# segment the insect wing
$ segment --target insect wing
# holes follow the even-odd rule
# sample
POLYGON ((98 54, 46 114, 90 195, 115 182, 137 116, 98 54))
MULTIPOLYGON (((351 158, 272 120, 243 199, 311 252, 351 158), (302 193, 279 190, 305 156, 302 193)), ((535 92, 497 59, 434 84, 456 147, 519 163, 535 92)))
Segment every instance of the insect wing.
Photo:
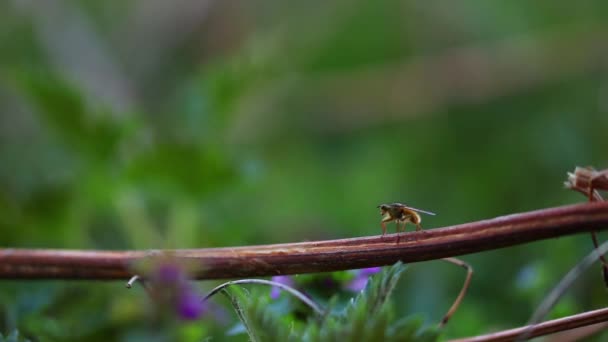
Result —
POLYGON ((419 209, 403 205, 404 208, 412 210, 418 212, 434 216, 436 215, 435 213, 419 209))

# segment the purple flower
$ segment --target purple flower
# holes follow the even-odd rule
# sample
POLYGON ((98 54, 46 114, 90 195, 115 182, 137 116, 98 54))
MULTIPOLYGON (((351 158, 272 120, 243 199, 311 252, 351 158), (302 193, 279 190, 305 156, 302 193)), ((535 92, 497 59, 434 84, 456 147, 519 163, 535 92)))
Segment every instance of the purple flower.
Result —
POLYGON ((370 268, 366 268, 358 270, 360 276, 366 276, 368 277, 381 271, 382 268, 380 267, 372 267, 370 268))
POLYGON ((190 281, 186 271, 183 266, 176 262, 171 260, 164 260, 157 264, 153 270, 150 278, 153 291, 156 295, 154 297, 160 310, 164 310, 168 308, 174 310, 178 317, 184 320, 197 320, 206 310, 206 306, 201 297, 197 294, 196 289, 190 281))
POLYGON ((195 292, 193 288, 189 288, 184 290, 178 294, 177 306, 176 307, 179 317, 185 320, 195 320, 199 318, 206 310, 206 309, 201 297, 195 292))
POLYGON ((355 292, 359 292, 363 290, 367 284, 369 277, 374 274, 379 272, 382 269, 379 267, 371 267, 373 268, 368 268, 357 270, 355 277, 352 281, 347 284, 345 288, 351 291, 355 292))
MULTIPOLYGON (((292 287, 295 285, 294 280, 289 276, 273 276, 271 280, 278 283, 292 287)), ((279 297, 280 293, 280 288, 276 286, 273 286, 271 290, 270 296, 272 299, 276 299, 279 297)))

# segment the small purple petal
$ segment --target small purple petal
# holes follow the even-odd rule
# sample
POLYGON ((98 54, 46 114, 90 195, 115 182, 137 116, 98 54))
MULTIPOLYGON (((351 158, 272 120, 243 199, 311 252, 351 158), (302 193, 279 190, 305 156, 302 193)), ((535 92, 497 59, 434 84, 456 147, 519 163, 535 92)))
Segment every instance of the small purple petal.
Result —
MULTIPOLYGON (((275 282, 289 286, 294 286, 294 282, 292 278, 289 276, 275 276, 270 279, 274 282, 275 282)), ((280 288, 276 286, 273 286, 271 290, 270 296, 272 299, 276 299, 279 297, 280 293, 280 288)))
POLYGON ((292 286, 294 283, 294 282, 291 276, 282 275, 280 276, 273 276, 271 280, 274 282, 280 283, 288 286, 292 286))
POLYGON ((358 292, 363 290, 367 284, 368 280, 370 276, 381 271, 381 267, 372 267, 370 268, 361 269, 356 271, 357 273, 354 279, 350 283, 346 285, 346 289, 350 290, 354 292, 358 292))
POLYGON ((347 283, 346 289, 347 289, 354 292, 359 292, 363 290, 367 284, 369 278, 365 277, 356 277, 356 278, 352 280, 348 285, 347 283))
POLYGON ((370 276, 377 273, 381 271, 381 267, 373 267, 369 268, 359 269, 359 276, 370 276))
POLYGON ((192 290, 180 293, 177 305, 177 310, 180 317, 185 320, 195 320, 199 318, 205 311, 205 306, 201 298, 192 290))

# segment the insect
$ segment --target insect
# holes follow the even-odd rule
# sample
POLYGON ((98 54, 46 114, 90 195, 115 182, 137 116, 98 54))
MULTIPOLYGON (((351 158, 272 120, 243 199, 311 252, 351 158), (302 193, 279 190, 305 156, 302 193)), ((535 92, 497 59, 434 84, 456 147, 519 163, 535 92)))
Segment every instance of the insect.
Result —
POLYGON ((415 224, 417 232, 422 229, 421 224, 421 218, 418 212, 430 215, 435 215, 435 213, 410 207, 401 203, 392 203, 390 204, 382 204, 377 207, 380 208, 380 212, 383 217, 381 221, 381 225, 383 232, 382 236, 386 234, 386 222, 396 221, 397 227, 397 234, 400 230, 401 223, 403 223, 403 231, 405 231, 405 227, 408 222, 415 224))
MULTIPOLYGON (((405 231, 405 227, 408 222, 410 222, 416 225, 416 230, 418 231, 422 230, 421 224, 421 216, 417 213, 422 213, 430 215, 436 215, 435 213, 411 207, 401 203, 392 203, 388 204, 381 204, 378 207, 382 216, 381 224, 383 232, 383 237, 386 233, 386 223, 388 222, 395 221, 397 225, 397 233, 399 233, 401 223, 403 223, 403 231, 405 231)), ((452 305, 439 324, 440 328, 444 326, 455 312, 458 308, 464 297, 470 285, 473 273, 473 269, 468 263, 456 258, 443 258, 442 260, 461 267, 467 270, 467 275, 461 291, 452 305)), ((397 238, 397 243, 399 243, 400 235, 397 238)))

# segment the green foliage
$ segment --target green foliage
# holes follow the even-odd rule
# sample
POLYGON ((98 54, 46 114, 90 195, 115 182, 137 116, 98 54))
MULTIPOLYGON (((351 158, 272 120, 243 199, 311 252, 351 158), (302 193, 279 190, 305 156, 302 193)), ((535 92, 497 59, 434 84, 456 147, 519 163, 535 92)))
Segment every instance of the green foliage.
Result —
POLYGON ((40 114, 41 118, 56 134, 65 145, 85 155, 106 160, 116 154, 120 143, 127 133, 133 131, 129 123, 120 122, 112 118, 109 110, 103 110, 87 108, 86 100, 76 87, 60 78, 56 74, 40 72, 17 74, 18 83, 23 87, 24 93, 28 95, 40 114))
POLYGON ((331 301, 326 314, 322 317, 310 316, 305 323, 294 319, 290 314, 280 316, 273 310, 268 295, 259 295, 254 292, 249 293, 237 288, 223 291, 230 300, 251 341, 338 341, 437 341, 440 332, 435 328, 422 326, 422 319, 417 316, 409 316, 399 320, 395 319, 394 305, 390 300, 393 291, 406 266, 400 263, 386 268, 381 273, 371 277, 366 288, 350 301, 346 308, 336 312, 333 308, 335 304, 335 299, 331 301))
POLYGON ((275 340, 280 341, 295 341, 289 333, 288 325, 289 323, 275 315, 268 309, 269 303, 269 296, 252 296, 240 289, 236 288, 222 291, 230 300, 241 322, 244 326, 251 342, 271 341, 275 340))
MULTIPOLYGON (((471 0, 441 3, 393 0, 217 2, 184 1, 182 6, 165 7, 161 1, 71 1, 54 2, 0 1, 0 247, 15 248, 129 249, 219 247, 362 236, 380 233, 377 204, 397 200, 439 213, 423 220, 426 229, 585 200, 561 188, 566 172, 578 164, 607 168, 608 90, 601 57, 608 10, 605 0, 588 0, 583 7, 553 2, 471 0)), ((0 332, 52 341, 158 341, 179 335, 182 340, 225 339, 226 322, 209 318, 188 326, 162 325, 152 319, 145 293, 123 291, 123 282, 4 282, 0 283, 0 332)), ((466 256, 477 271, 466 299, 442 333, 448 339, 513 327, 527 320, 548 289, 592 247, 588 236, 576 236, 466 256)), ((410 268, 389 298, 400 305, 382 304, 369 324, 378 327, 370 336, 420 338, 421 317, 437 322, 460 288, 462 271, 428 262, 410 268)), ((360 297, 352 308, 344 299, 352 295, 338 285, 354 277, 347 272, 330 275, 301 275, 295 280, 310 296, 332 310, 321 325, 307 322, 308 309, 287 295, 257 306, 259 311, 277 312, 285 329, 277 334, 288 339, 292 331, 308 333, 312 341, 339 331, 371 310, 372 299, 360 297)), ((553 311, 551 317, 584 311, 605 302, 605 288, 596 272, 588 272, 553 311)), ((253 286, 251 299, 239 299, 244 308, 255 307, 260 293, 253 286)), ((274 316, 258 316, 253 324, 265 327, 274 316)))
POLYGON ((22 337, 19 335, 19 331, 15 330, 10 334, 5 337, 0 332, 0 342, 21 342, 21 341, 25 342, 29 342, 31 340, 22 337))

